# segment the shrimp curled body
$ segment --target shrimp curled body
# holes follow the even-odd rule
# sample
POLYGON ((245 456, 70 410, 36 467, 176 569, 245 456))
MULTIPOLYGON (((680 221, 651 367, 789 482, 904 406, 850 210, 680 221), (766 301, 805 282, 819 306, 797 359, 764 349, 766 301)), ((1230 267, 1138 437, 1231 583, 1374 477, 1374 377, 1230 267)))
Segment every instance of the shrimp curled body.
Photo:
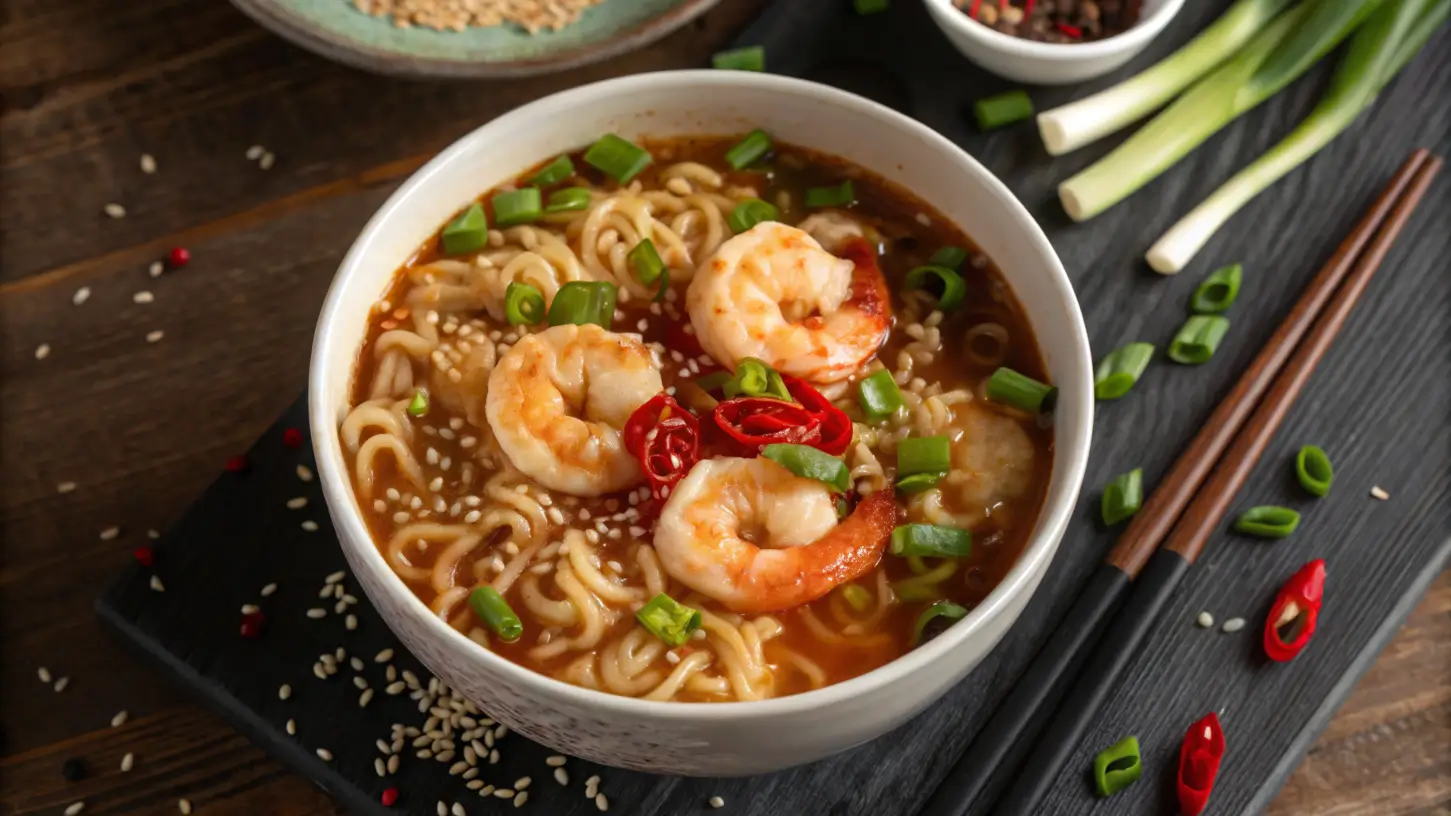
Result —
POLYGON ((621 431, 635 409, 663 390, 658 364, 648 349, 635 337, 610 332, 596 325, 560 325, 523 338, 502 356, 489 378, 485 414, 499 446, 519 470, 548 488, 578 496, 597 496, 633 487, 645 478, 636 460, 624 447, 621 431))
POLYGON ((837 586, 862 576, 877 565, 896 523, 896 509, 890 492, 877 493, 862 501, 850 517, 839 523, 831 494, 823 483, 797 476, 769 459, 721 458, 699 462, 673 490, 656 525, 654 547, 666 572, 691 588, 722 603, 736 612, 750 613, 789 609, 818 599, 837 586))
POLYGON ((823 249, 816 239, 803 230, 775 222, 763 222, 723 243, 697 272, 687 292, 687 306, 693 328, 704 350, 731 369, 743 357, 756 357, 780 371, 814 383, 832 383, 848 377, 877 352, 891 328, 890 297, 872 245, 860 237, 846 241, 841 259, 823 249))

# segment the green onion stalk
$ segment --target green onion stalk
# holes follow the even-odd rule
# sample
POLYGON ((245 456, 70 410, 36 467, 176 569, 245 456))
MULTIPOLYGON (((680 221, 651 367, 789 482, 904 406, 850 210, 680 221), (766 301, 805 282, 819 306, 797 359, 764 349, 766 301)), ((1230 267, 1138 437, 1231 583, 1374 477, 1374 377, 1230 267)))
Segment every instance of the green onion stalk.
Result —
POLYGON ((1162 173, 1223 127, 1266 100, 1300 76, 1340 42, 1374 10, 1381 0, 1321 0, 1301 3, 1273 20, 1248 42, 1235 56, 1192 86, 1172 104, 1111 153, 1061 184, 1058 193, 1066 212, 1076 221, 1085 221, 1122 200, 1162 173))
POLYGON ((1164 105, 1186 87, 1230 57, 1280 13, 1292 0, 1239 0, 1195 38, 1166 58, 1124 82, 1080 100, 1044 112, 1036 119, 1047 153, 1056 156, 1073 151, 1125 127, 1164 105))
POLYGON ((1380 90, 1411 60, 1451 12, 1451 0, 1387 0, 1355 33, 1327 91, 1313 111, 1289 135, 1249 166, 1243 169, 1176 224, 1148 250, 1147 261, 1159 273, 1172 274, 1181 271, 1219 228, 1250 200, 1319 151, 1355 121, 1374 102, 1380 90))

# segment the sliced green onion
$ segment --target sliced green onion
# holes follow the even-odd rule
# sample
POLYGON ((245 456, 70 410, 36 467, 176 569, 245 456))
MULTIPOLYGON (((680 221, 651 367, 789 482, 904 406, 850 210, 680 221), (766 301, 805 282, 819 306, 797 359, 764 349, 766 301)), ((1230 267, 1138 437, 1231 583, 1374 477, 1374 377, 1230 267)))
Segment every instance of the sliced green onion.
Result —
POLYGON ((890 371, 882 369, 858 382, 858 395, 859 403, 867 419, 873 422, 885 419, 895 414, 905 404, 903 396, 890 371))
POLYGON ((899 441, 897 449, 897 473, 904 475, 945 472, 951 469, 950 439, 945 435, 927 437, 910 437, 899 441))
POLYGON ((1173 339, 1167 351, 1167 356, 1176 362, 1187 365, 1200 365, 1211 359, 1230 326, 1228 319, 1218 315, 1196 315, 1189 318, 1173 339))
POLYGON ((1151 361, 1155 348, 1151 343, 1135 342, 1115 350, 1100 363, 1096 372, 1095 383, 1095 397, 1100 400, 1114 400, 1122 396, 1132 389, 1151 361))
POLYGON ((857 14, 862 15, 866 15, 878 13, 887 10, 890 4, 890 0, 854 0, 854 7, 857 14))
POLYGON ((844 495, 836 494, 834 498, 838 520, 844 519, 851 513, 851 507, 844 495))
POLYGON ((735 205, 728 218, 728 224, 733 232, 737 234, 742 233, 763 222, 779 220, 779 211, 773 204, 757 199, 747 199, 735 205))
POLYGON ((852 180, 845 180, 838 185, 825 187, 811 187, 806 190, 804 196, 804 204, 807 209, 814 209, 833 207, 843 208, 849 206, 855 202, 854 188, 852 180))
POLYGON ((669 269, 667 268, 662 271, 659 283, 659 287, 652 300, 658 303, 664 301, 670 285, 670 276, 669 269))
POLYGON ((641 284, 648 286, 653 284, 660 279, 666 268, 651 239, 645 237, 628 252, 627 258, 634 268, 637 278, 641 284))
POLYGON ((943 600, 934 603, 921 613, 914 626, 914 632, 912 642, 914 646, 921 644, 923 640, 924 631, 929 624, 936 619, 941 618, 955 623, 968 615, 968 609, 955 603, 943 600))
POLYGON ((770 367, 757 358, 744 358, 738 364, 735 374, 727 379, 722 386, 723 395, 729 400, 741 396, 761 396, 768 388, 770 367))
POLYGON ((765 71, 765 50, 763 46, 751 46, 714 53, 712 57, 712 67, 721 70, 735 70, 760 72, 765 71))
POLYGON ((481 586, 473 589, 468 596, 468 603, 473 612, 484 624, 504 641, 511 642, 518 640, 523 632, 522 622, 504 598, 491 586, 481 586))
POLYGON ((453 255, 475 252, 487 243, 488 222, 481 204, 474 202, 447 225, 442 232, 442 241, 445 253, 453 255))
POLYGON ((891 588, 894 596, 901 603, 911 603, 937 600, 944 597, 946 591, 942 584, 957 573, 959 562, 956 558, 939 559, 938 565, 929 569, 921 557, 908 557, 906 560, 914 573, 913 577, 893 582, 891 588))
POLYGON ((635 617, 642 627, 673 648, 683 645, 701 624, 702 616, 700 611, 683 605, 664 593, 659 593, 635 613, 635 617))
POLYGON ((615 134, 606 134, 590 147, 583 156, 585 162, 613 178, 621 184, 626 184, 653 162, 651 155, 641 147, 615 134))
POLYGON ((544 209, 545 213, 554 213, 587 209, 591 201, 591 197, 588 189, 577 187, 559 189, 548 196, 546 205, 544 209))
POLYGON ((940 284, 940 289, 932 287, 938 301, 937 307, 943 311, 951 311, 960 306, 965 297, 966 287, 963 279, 959 273, 948 267, 930 264, 912 269, 904 279, 903 288, 908 291, 927 288, 932 283, 940 284))
POLYGON ((1121 129, 1162 107, 1186 87, 1233 55, 1293 0, 1239 0, 1212 24, 1174 53, 1133 77, 1103 91, 1045 112, 1038 117, 1038 126, 1048 153, 1057 156, 1077 149, 1121 129))
POLYGON ((1129 736, 1097 754, 1094 761, 1094 774, 1095 784, 1098 794, 1103 797, 1111 796, 1130 786, 1140 778, 1142 771, 1140 748, 1136 737, 1129 736))
POLYGON ((546 187, 568 179, 575 174, 575 168, 571 159, 568 155, 560 155, 542 168, 536 175, 529 179, 528 184, 539 187, 546 187))
POLYGON ((904 493, 915 494, 935 487, 948 473, 944 471, 933 473, 917 473, 900 477, 896 481, 895 487, 904 493))
POLYGON ((535 187, 526 187, 520 189, 496 194, 492 200, 496 226, 504 227, 533 222, 543 215, 540 190, 535 187))
POLYGON ((1031 118, 1034 114, 1035 110, 1031 99, 1025 91, 1016 89, 976 100, 973 105, 974 116, 980 130, 987 131, 1007 126, 1031 118))
POLYGON ((988 380, 987 396, 992 401, 1011 406, 1031 414, 1045 413, 1053 410, 1057 393, 1056 387, 1040 382, 1007 367, 999 367, 988 380))
POLYGON ((1241 286, 1242 278, 1242 266, 1238 263, 1221 268, 1210 274, 1197 288, 1191 300, 1190 310, 1196 314, 1217 314, 1226 311, 1234 302, 1241 286))
POLYGON ((890 549, 892 554, 902 556, 957 558, 967 557, 971 551, 971 535, 968 531, 952 527, 924 524, 907 524, 895 528, 892 533, 890 549))
POLYGON ((408 414, 415 417, 420 417, 426 414, 429 408, 429 399, 426 392, 421 389, 417 389, 411 399, 406 409, 408 414))
POLYGON ((822 482, 833 488, 836 492, 845 493, 850 485, 849 472, 845 464, 841 459, 807 445, 779 443, 767 445, 761 450, 761 456, 776 462, 797 476, 822 482))
POLYGON ((764 130, 756 129, 746 135, 743 139, 728 150, 725 155, 726 162, 735 170, 742 170, 770 152, 773 146, 770 136, 764 130))
POLYGON ((1260 506, 1251 508, 1240 515, 1233 526, 1238 532, 1257 537, 1279 539, 1287 537, 1295 531, 1301 518, 1299 513, 1293 509, 1277 506, 1260 506))
POLYGON ((1141 507, 1143 498, 1142 489, 1142 469, 1136 468, 1129 472, 1117 476, 1105 487, 1101 502, 1102 517, 1105 525, 1112 526, 1134 515, 1141 507))
POLYGON ((1323 497, 1327 495, 1333 483, 1334 473, 1330 459, 1322 448, 1312 445, 1305 445, 1298 451, 1295 462, 1295 470, 1297 479, 1304 490, 1314 496, 1323 497))
POLYGON ((840 593, 842 597, 852 609, 858 612, 864 612, 871 608, 874 600, 872 593, 856 583, 849 583, 840 587, 840 593))
POLYGON ((959 271, 968 257, 968 252, 964 249, 952 246, 948 246, 940 249, 929 258, 928 265, 944 267, 954 271, 959 271))
POLYGON ((505 310, 508 321, 511 325, 534 325, 545 319, 546 307, 543 293, 533 285, 516 282, 512 282, 507 285, 505 296, 505 310))
POLYGON ((721 370, 696 378, 695 383, 697 386, 708 393, 722 389, 725 384, 732 379, 734 375, 730 372, 725 370, 721 370))
POLYGON ((550 326, 570 324, 578 325, 595 324, 607 329, 611 329, 616 301, 616 286, 608 281, 572 281, 563 285, 556 294, 548 310, 547 318, 550 326))

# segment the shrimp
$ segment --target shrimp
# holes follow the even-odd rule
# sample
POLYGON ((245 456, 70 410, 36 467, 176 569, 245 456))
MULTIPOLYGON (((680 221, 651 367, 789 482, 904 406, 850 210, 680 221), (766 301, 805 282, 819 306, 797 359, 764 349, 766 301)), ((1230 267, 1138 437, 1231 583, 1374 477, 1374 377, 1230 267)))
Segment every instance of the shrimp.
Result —
POLYGON ((489 425, 501 449, 518 469, 545 487, 578 496, 593 497, 629 488, 644 481, 638 462, 624 447, 621 430, 635 410, 663 389, 658 362, 644 344, 634 336, 613 333, 595 325, 560 325, 523 338, 502 356, 489 378, 485 410, 489 425))
POLYGON ((943 492, 961 511, 957 517, 969 527, 993 514, 1002 505, 1023 495, 1032 485, 1036 454, 1033 442, 1019 420, 1007 417, 973 402, 955 407, 954 425, 962 430, 952 446, 952 469, 943 492))
POLYGON ((835 587, 860 577, 876 566, 888 542, 898 514, 890 492, 877 493, 862 501, 850 517, 839 523, 832 495, 823 483, 797 476, 769 459, 718 458, 697 463, 669 496, 655 528, 654 547, 666 572, 689 587, 741 613, 775 611, 796 607, 824 596, 835 587))
POLYGON ((687 291, 687 306, 693 329, 705 351, 731 369, 744 357, 756 357, 781 371, 813 383, 832 383, 846 378, 875 354, 891 329, 890 296, 872 246, 862 239, 851 240, 844 246, 845 259, 830 254, 803 230, 774 222, 763 222, 723 243, 698 270, 687 291))

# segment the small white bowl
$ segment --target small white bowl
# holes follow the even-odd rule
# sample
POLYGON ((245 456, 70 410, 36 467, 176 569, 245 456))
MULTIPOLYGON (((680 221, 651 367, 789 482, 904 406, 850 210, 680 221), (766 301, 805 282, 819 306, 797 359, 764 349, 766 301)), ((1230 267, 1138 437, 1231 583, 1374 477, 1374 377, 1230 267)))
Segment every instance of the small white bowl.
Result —
POLYGON ((1002 33, 969 17, 950 0, 923 0, 930 14, 938 26, 957 49, 972 62, 1002 77, 1019 82, 1046 85, 1071 84, 1097 78, 1122 66, 1146 47, 1149 42, 1161 33, 1183 6, 1185 0, 1144 0, 1139 21, 1127 31, 1105 39, 1078 44, 1053 44, 1026 40, 1002 33))
POLYGON ((318 320, 310 372, 310 421, 323 493, 351 569, 392 631, 435 674, 513 730, 556 750, 596 762, 647 771, 716 776, 762 773, 806 763, 880 736, 930 705, 988 654, 1024 608, 1050 563, 1075 505, 1089 449, 1093 404, 1089 343, 1072 286, 1043 231, 1004 185, 968 155, 929 128, 874 102, 811 82, 749 72, 685 71, 624 77, 565 91, 517 109, 462 138, 406 181, 369 221, 341 264, 318 320), (442 622, 394 574, 374 544, 361 514, 338 435, 372 304, 381 297, 398 267, 465 202, 541 160, 589 143, 608 131, 629 137, 743 133, 757 126, 780 139, 843 157, 911 189, 964 229, 999 266, 1026 313, 1060 394, 1055 415, 1054 464, 1045 502, 1021 557, 1005 578, 971 614, 919 649, 862 676, 812 692, 757 702, 663 703, 616 696, 551 680, 480 647, 442 622))

